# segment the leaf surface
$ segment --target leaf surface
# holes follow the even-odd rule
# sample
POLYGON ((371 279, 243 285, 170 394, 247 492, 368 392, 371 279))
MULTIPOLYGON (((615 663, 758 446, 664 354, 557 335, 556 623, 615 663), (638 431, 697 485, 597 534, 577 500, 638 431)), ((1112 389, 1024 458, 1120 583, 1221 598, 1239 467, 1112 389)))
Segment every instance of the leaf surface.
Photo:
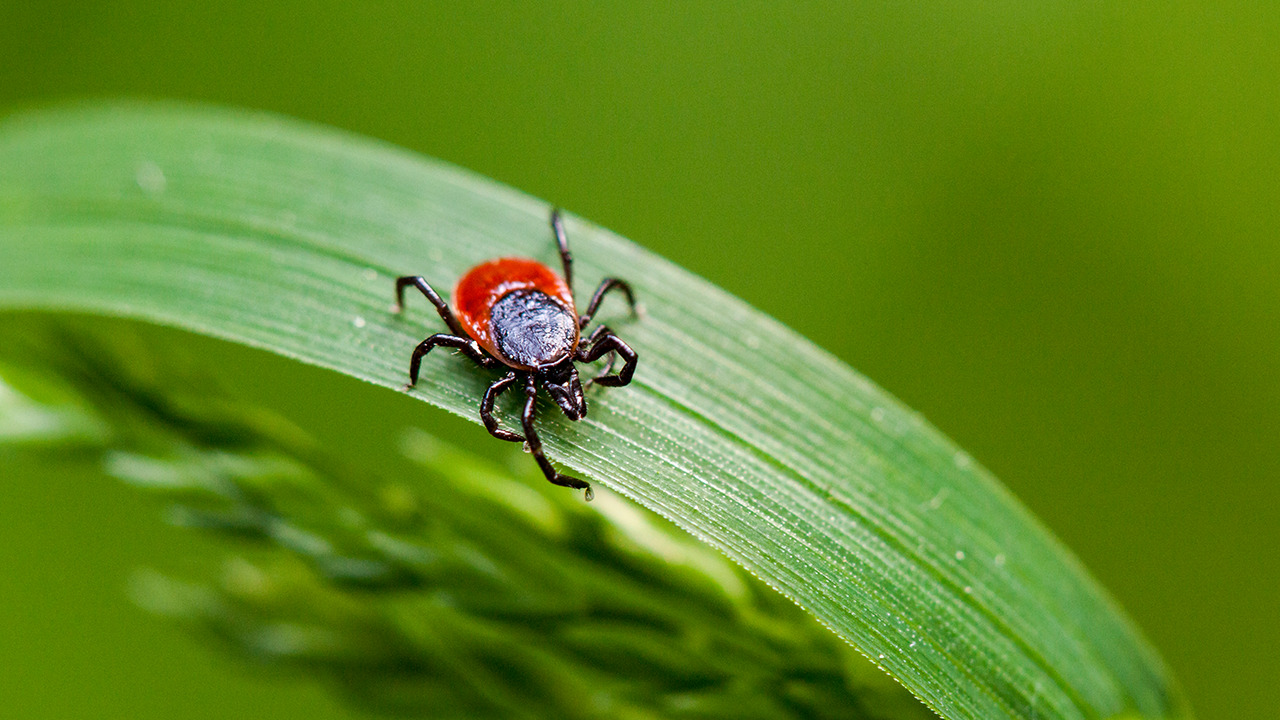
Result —
MULTIPOLYGON (((590 390, 590 416, 573 424, 544 404, 539 425, 551 459, 674 520, 796 601, 947 718, 1035 718, 1180 717, 1188 714, 1168 670, 1120 610, 1062 545, 983 468, 915 413, 840 361, 741 301, 602 228, 569 215, 567 223, 580 299, 605 275, 630 280, 646 311, 635 321, 612 299, 598 315, 641 354, 636 380, 627 388, 590 390)), ((394 277, 419 273, 443 293, 472 265, 495 256, 520 255, 556 263, 546 203, 458 168, 374 141, 269 115, 167 104, 71 107, 19 115, 0 124, 0 307, 84 311, 168 324, 260 348, 399 390, 411 350, 425 335, 447 330, 425 301, 414 296, 405 316, 390 313, 394 277)), ((475 420, 478 397, 494 376, 455 356, 431 354, 414 396, 475 420)))

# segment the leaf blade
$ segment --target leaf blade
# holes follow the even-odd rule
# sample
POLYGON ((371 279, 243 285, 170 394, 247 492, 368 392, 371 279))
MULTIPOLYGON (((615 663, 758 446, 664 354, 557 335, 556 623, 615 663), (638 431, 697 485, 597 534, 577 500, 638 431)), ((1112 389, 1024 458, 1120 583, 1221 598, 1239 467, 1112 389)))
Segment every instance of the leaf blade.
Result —
MULTIPOLYGON (((631 281, 648 312, 638 323, 607 307, 601 315, 642 354, 634 385, 592 396, 592 415, 576 424, 543 414, 550 456, 635 498, 721 550, 789 596, 885 668, 946 717, 1105 717, 1135 711, 1156 718, 1188 714, 1165 667, 1120 611, 1071 556, 995 479, 917 415, 829 354, 736 299, 609 232, 570 217, 569 230, 579 283, 615 273, 631 281)), ((420 302, 404 318, 390 315, 391 277, 419 273, 442 290, 474 263, 503 254, 553 260, 545 204, 470 173, 378 143, 270 116, 170 105, 123 105, 20 115, 0 126, 0 306, 94 311, 173 325, 252 345, 396 389, 402 384, 408 349, 441 324, 420 302)), ((486 375, 458 360, 433 358, 416 395, 471 419, 486 375)))

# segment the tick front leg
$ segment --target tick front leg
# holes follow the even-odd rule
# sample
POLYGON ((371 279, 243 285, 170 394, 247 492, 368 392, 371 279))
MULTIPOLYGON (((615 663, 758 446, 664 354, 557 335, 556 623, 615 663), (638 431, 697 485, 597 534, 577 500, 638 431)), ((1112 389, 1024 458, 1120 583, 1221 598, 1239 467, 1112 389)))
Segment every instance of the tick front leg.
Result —
POLYGON ((534 421, 538 388, 534 375, 530 374, 526 376, 526 401, 522 417, 522 423, 525 434, 525 441, 529 450, 533 455, 548 481, 556 485, 577 489, 584 489, 584 498, 588 501, 593 500, 594 494, 589 484, 584 481, 559 473, 545 456, 541 442, 534 427, 534 421))
POLYGON ((452 332, 459 337, 467 334, 447 304, 425 279, 419 276, 404 276, 398 278, 396 282, 396 304, 394 310, 398 313, 404 309, 404 290, 410 286, 416 287, 435 307, 438 313, 452 332))
POLYGON ((405 389, 415 387, 418 380, 422 358, 434 347, 439 346, 454 348, 460 350, 471 359, 484 367, 489 368, 495 366, 496 362, 491 358, 487 356, 475 341, 468 338, 442 334, 437 334, 429 337, 420 343, 413 352, 409 370, 410 382, 405 389))
POLYGON ((577 359, 583 362, 593 362, 609 352, 615 352, 624 359, 624 366, 618 374, 614 375, 609 374, 611 367, 603 374, 592 379, 593 383, 605 386, 625 386, 631 382, 637 365, 638 354, 605 326, 599 326, 588 339, 586 350, 578 350, 577 359))
POLYGON ((594 292, 587 309, 579 318, 579 328, 585 328, 589 323, 607 294, 611 291, 616 289, 623 291, 634 317, 637 315, 636 305, 631 287, 627 282, 617 278, 605 278, 594 292))
POLYGON ((493 415, 494 404, 498 396, 505 390, 513 385, 518 380, 518 374, 513 371, 490 385, 486 391, 482 399, 479 413, 481 418, 490 434, 499 439, 514 442, 525 442, 525 437, 513 432, 500 428, 498 420, 493 415))

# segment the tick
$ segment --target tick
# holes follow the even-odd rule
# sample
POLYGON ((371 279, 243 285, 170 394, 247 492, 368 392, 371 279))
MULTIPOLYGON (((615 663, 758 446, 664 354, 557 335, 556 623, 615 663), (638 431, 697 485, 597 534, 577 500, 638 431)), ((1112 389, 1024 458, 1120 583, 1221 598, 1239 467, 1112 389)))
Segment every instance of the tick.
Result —
POLYGON ((474 266, 457 282, 452 295, 452 309, 420 275, 397 278, 395 312, 403 310, 405 288, 415 286, 434 306, 452 334, 440 333, 426 338, 412 352, 407 389, 416 385, 423 357, 438 346, 456 349, 485 369, 508 368, 508 372, 489 386, 480 402, 479 415, 490 434, 501 440, 525 443, 548 480, 557 485, 584 490, 585 500, 591 500, 594 494, 588 482, 559 473, 547 459, 534 426, 538 390, 545 390, 568 418, 575 421, 587 416, 587 403, 575 362, 591 363, 613 352, 606 369, 590 381, 601 386, 625 386, 631 382, 639 356, 606 326, 600 325, 584 338, 583 333, 607 294, 617 289, 624 294, 634 316, 636 312, 634 294, 626 281, 606 277, 594 292, 584 314, 578 315, 572 287, 572 258, 559 210, 553 210, 550 218, 563 268, 563 278, 544 264, 527 258, 503 257, 474 266), (521 420, 523 435, 502 428, 493 414, 495 401, 502 392, 513 387, 522 387, 525 399, 521 420), (613 373, 613 361, 619 356, 625 361, 621 371, 613 373))

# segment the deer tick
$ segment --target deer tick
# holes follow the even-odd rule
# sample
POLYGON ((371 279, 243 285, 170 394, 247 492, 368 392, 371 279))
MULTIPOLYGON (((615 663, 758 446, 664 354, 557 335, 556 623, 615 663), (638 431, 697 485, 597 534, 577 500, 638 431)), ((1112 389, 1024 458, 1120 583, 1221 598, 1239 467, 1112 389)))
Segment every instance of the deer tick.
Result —
POLYGON ((408 389, 417 384, 422 359, 435 346, 455 348, 484 368, 508 368, 508 372, 489 386, 480 402, 479 415, 491 435, 505 441, 524 442, 548 480, 557 485, 583 490, 588 501, 594 496, 589 483, 558 472, 547 459, 534 427, 537 394, 543 388, 569 419, 576 421, 587 415, 587 403, 575 362, 593 362, 613 352, 605 371, 590 381, 601 386, 624 386, 631 382, 639 356, 606 326, 598 326, 584 338, 583 334, 607 293, 621 290, 635 315, 634 293, 624 280, 606 277, 594 292, 584 314, 578 315, 572 285, 572 258, 559 210, 552 210, 551 226, 557 242, 563 270, 563 278, 538 261, 515 257, 498 258, 473 267, 457 282, 452 295, 452 309, 421 276, 404 276, 396 279, 396 313, 404 308, 404 289, 413 285, 432 303, 451 332, 432 335, 420 343, 411 354, 408 389), (522 420, 523 435, 502 428, 492 412, 498 395, 514 386, 522 386, 525 396, 522 420), (613 361, 619 356, 625 361, 621 371, 613 373, 613 361))

